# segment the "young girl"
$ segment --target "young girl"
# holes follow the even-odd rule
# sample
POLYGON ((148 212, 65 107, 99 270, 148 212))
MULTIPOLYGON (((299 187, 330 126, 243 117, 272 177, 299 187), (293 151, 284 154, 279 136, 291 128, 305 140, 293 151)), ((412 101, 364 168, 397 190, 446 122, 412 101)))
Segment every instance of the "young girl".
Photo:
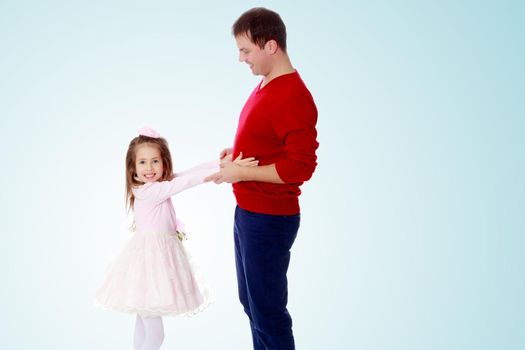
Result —
MULTIPOLYGON (((188 188, 204 183, 205 178, 219 170, 219 160, 206 163, 173 175, 171 157, 166 140, 155 131, 149 128, 144 128, 139 131, 139 135, 130 142, 126 157, 126 177, 127 203, 134 213, 133 234, 109 267, 103 283, 96 295, 96 305, 108 309, 136 314, 136 320, 134 338, 134 350, 148 350, 159 349, 164 339, 162 316, 195 313, 205 308, 210 303, 210 296, 206 287, 197 280, 187 253, 182 243, 181 223, 177 218, 170 197, 188 188)), ((242 159, 239 157, 233 161, 242 166, 256 166, 258 162, 251 158, 242 159)))

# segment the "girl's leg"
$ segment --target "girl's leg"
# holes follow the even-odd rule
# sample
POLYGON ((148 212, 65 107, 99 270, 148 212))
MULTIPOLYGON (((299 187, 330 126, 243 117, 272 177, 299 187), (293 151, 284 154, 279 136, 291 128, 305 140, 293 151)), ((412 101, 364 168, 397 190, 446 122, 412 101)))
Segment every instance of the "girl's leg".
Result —
POLYGON ((141 317, 137 314, 136 316, 135 329, 134 338, 133 349, 136 350, 141 350, 145 337, 145 331, 143 322, 141 317))
POLYGON ((158 317, 151 318, 141 317, 144 328, 144 335, 145 333, 144 341, 140 350, 158 350, 163 342, 164 338, 164 332, 162 318, 158 317))

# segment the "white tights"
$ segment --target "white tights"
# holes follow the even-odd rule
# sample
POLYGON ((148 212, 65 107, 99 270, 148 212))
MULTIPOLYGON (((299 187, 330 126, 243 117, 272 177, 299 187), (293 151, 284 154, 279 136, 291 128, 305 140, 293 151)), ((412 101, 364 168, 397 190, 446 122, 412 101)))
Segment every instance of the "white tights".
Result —
POLYGON ((142 317, 137 314, 136 318, 134 338, 134 350, 158 350, 163 342, 164 338, 164 332, 162 318, 158 317, 150 318, 142 317))

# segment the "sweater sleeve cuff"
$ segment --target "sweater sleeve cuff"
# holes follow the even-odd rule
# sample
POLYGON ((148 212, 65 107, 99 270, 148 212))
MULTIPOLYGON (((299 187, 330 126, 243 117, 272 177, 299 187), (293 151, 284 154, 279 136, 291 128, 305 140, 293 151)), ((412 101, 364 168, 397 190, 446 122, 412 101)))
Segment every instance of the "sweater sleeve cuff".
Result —
POLYGON ((281 180, 285 183, 293 183, 302 182, 306 181, 310 179, 313 173, 315 167, 313 168, 308 167, 298 162, 288 159, 284 159, 275 163, 275 167, 278 174, 281 180))

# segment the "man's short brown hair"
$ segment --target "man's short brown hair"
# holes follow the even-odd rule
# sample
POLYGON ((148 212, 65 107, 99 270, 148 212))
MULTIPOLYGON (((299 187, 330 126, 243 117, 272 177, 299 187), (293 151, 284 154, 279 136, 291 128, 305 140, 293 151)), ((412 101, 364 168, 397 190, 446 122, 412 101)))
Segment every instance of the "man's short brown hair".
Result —
POLYGON ((240 35, 248 35, 253 43, 262 48, 270 40, 275 40, 281 49, 286 52, 286 27, 280 16, 275 12, 258 6, 247 11, 240 16, 233 25, 232 30, 233 35, 236 37, 240 35))

